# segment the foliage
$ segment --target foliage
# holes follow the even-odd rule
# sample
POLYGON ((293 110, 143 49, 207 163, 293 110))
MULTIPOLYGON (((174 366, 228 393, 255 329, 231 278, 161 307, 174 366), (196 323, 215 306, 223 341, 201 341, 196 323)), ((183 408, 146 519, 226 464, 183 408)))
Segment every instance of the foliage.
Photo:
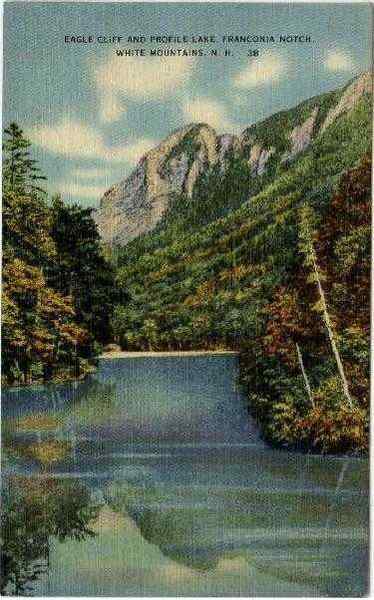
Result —
POLYGON ((16 258, 4 264, 3 273, 3 370, 9 380, 29 382, 38 377, 38 369, 47 378, 52 375, 55 366, 61 364, 70 365, 77 374, 79 370, 78 356, 80 347, 85 343, 87 333, 73 321, 74 313, 70 298, 64 298, 46 285, 45 279, 40 269, 28 265, 20 259, 16 258))
POLYGON ((99 506, 92 503, 89 490, 79 482, 58 480, 49 478, 38 479, 13 477, 3 486, 2 495, 1 528, 1 578, 0 591, 6 595, 32 595, 34 582, 48 569, 50 536, 63 541, 70 538, 80 540, 95 534, 89 527, 90 522, 98 516, 99 506))
POLYGON ((83 325, 90 332, 91 340, 96 339, 104 344, 111 339, 110 321, 116 297, 114 287, 114 271, 109 262, 105 259, 100 242, 100 237, 92 217, 92 208, 85 209, 77 205, 67 206, 58 195, 53 200, 51 210, 51 234, 56 247, 56 259, 48 273, 49 280, 55 289, 63 295, 72 297, 77 322, 83 325))
POLYGON ((4 161, 3 166, 3 183, 5 190, 9 190, 21 193, 26 193, 43 192, 36 182, 47 179, 41 173, 34 159, 32 159, 29 150, 31 143, 24 137, 23 132, 14 121, 4 131, 5 139, 3 146, 4 161))
POLYGON ((260 423, 265 438, 278 445, 295 446, 326 452, 365 449, 368 378, 368 305, 370 246, 370 168, 366 154, 370 148, 371 101, 365 94, 352 110, 342 115, 311 143, 308 149, 286 166, 279 159, 286 148, 284 142, 292 128, 302 123, 318 104, 317 129, 340 97, 341 91, 310 100, 289 112, 271 118, 247 132, 253 140, 267 147, 265 134, 276 148, 274 168, 267 175, 252 179, 245 165, 232 159, 226 183, 214 169, 199 180, 193 199, 178 198, 156 230, 129 243, 124 250, 117 250, 118 267, 117 286, 128 294, 128 300, 115 308, 113 322, 114 339, 125 349, 157 349, 226 348, 240 350, 242 381, 248 394, 250 409, 260 423), (349 407, 340 386, 338 403, 332 407, 328 397, 328 381, 339 382, 338 354, 352 401, 349 407), (329 413, 339 431, 330 438, 317 415, 329 413), (326 310, 321 306, 321 295, 311 259, 311 250, 317 267, 318 279, 323 290, 326 310), (350 432, 342 432, 342 414, 351 420, 350 432), (313 404, 306 393, 305 375, 310 385, 313 404), (309 219, 312 237, 302 236, 309 219), (357 420, 360 435, 352 434, 357 420), (333 332, 334 350, 328 328, 333 332))
POLYGON ((3 192, 3 250, 5 260, 17 257, 31 265, 45 268, 55 259, 56 253, 55 244, 50 232, 51 218, 50 212, 44 199, 40 195, 18 192, 8 189, 3 192))
POLYGON ((348 400, 333 355, 329 350, 330 342, 321 310, 315 277, 311 277, 304 261, 299 263, 297 270, 292 272, 292 288, 278 288, 273 302, 265 306, 266 334, 254 357, 252 349, 246 349, 242 358, 245 384, 249 391, 252 408, 263 424, 265 437, 280 445, 297 446, 325 452, 367 451, 368 442, 369 378, 369 312, 370 252, 365 253, 365 257, 352 246, 349 256, 339 268, 339 258, 342 246, 346 257, 348 251, 345 240, 359 230, 363 248, 370 249, 370 160, 366 156, 360 165, 343 176, 337 191, 331 200, 325 220, 319 225, 314 237, 315 249, 314 258, 323 268, 323 284, 329 304, 330 322, 347 379, 352 401, 348 400), (294 386, 300 378, 295 351, 296 342, 304 349, 306 368, 312 382, 314 405, 310 405, 294 386), (259 381, 256 375, 260 370, 267 374, 259 381), (250 366, 256 363, 256 371, 251 373, 250 366))
POLYGON ((157 229, 162 231, 165 224, 173 223, 174 229, 185 228, 194 230, 216 219, 226 215, 237 208, 247 199, 250 182, 250 168, 247 161, 243 158, 237 157, 232 153, 226 157, 227 167, 222 173, 218 164, 214 166, 201 174, 194 187, 192 198, 188 198, 183 194, 173 200, 163 220, 157 229))
POLYGON ((41 465, 46 468, 51 466, 53 463, 60 462, 69 453, 70 447, 69 443, 65 441, 55 440, 51 439, 39 443, 31 444, 26 447, 21 449, 21 454, 22 454, 35 460, 41 465))
POLYGON ((4 132, 8 136, 4 143, 3 216, 2 371, 4 380, 8 383, 26 383, 58 376, 62 377, 79 376, 86 368, 85 360, 95 355, 95 340, 105 341, 110 337, 109 322, 112 308, 113 288, 113 272, 101 252, 99 237, 90 211, 75 207, 66 207, 61 200, 55 200, 52 206, 48 205, 46 195, 35 183, 42 178, 35 162, 30 156, 30 143, 16 124, 12 123, 4 132))
POLYGON ((264 120, 253 125, 246 130, 245 135, 246 139, 251 139, 254 143, 258 143, 268 149, 274 147, 277 153, 282 153, 289 149, 289 133, 293 128, 301 125, 312 113, 314 108, 317 107, 318 111, 315 125, 315 129, 319 129, 328 112, 339 100, 343 90, 338 90, 308 99, 292 109, 281 111, 264 120))

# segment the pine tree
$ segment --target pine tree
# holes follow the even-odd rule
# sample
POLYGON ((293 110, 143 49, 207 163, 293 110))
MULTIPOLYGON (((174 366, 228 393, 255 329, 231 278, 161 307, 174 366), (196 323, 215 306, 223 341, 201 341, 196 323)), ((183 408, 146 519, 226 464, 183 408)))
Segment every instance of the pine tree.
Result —
POLYGON ((44 190, 37 185, 37 181, 46 180, 46 177, 42 175, 40 169, 36 165, 36 161, 31 158, 29 149, 31 145, 30 141, 24 137, 22 129, 13 121, 4 131, 5 139, 3 146, 3 187, 4 191, 11 191, 26 194, 31 194, 35 192, 39 192, 44 193, 44 190))
POLYGON ((95 223, 92 217, 92 208, 83 208, 76 204, 68 206, 62 200, 58 195, 53 198, 51 209, 51 234, 56 247, 56 261, 49 270, 47 278, 49 285, 63 295, 72 297, 77 321, 89 330, 92 336, 105 344, 110 340, 111 332, 110 320, 117 295, 114 286, 114 270, 104 256, 101 247, 99 234, 95 223))

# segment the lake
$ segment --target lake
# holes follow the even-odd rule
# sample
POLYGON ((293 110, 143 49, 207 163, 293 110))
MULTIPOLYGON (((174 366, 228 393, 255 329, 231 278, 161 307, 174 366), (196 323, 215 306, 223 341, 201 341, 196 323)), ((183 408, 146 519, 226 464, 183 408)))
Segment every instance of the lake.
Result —
POLYGON ((55 596, 363 596, 367 591, 368 551, 368 460, 359 458, 306 455, 270 449, 261 441, 238 384, 238 358, 233 355, 101 359, 97 372, 80 382, 3 390, 2 406, 3 420, 3 538, 4 589, 9 594, 55 596))

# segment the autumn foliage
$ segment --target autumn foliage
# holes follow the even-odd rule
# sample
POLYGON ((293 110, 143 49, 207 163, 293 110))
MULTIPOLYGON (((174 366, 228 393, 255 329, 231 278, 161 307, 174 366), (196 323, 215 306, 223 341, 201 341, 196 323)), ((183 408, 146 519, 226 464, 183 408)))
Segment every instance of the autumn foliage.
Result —
POLYGON ((90 326, 94 321, 99 330, 99 338, 105 340, 107 323, 110 316, 110 293, 113 286, 110 269, 102 255, 97 231, 89 210, 65 206, 61 199, 55 199, 52 204, 48 202, 45 192, 39 187, 39 181, 44 179, 30 154, 30 144, 24 137, 21 129, 14 123, 5 131, 3 193, 2 352, 2 375, 6 383, 17 384, 50 379, 80 376, 88 369, 87 360, 95 355, 95 336, 90 326), (74 281, 74 285, 64 286, 66 271, 74 281), (102 299, 105 291, 107 299, 107 306, 102 299))
MULTIPOLYGON (((264 309, 266 323, 259 354, 254 360, 264 368, 273 361, 282 366, 277 369, 277 382, 262 382, 251 398, 265 421, 265 434, 277 444, 302 447, 324 452, 366 451, 368 444, 370 311, 369 306, 370 278, 370 212, 371 166, 369 158, 365 157, 359 166, 343 175, 337 190, 332 197, 325 218, 316 219, 313 242, 320 281, 323 290, 333 335, 348 385, 352 405, 347 401, 330 342, 315 276, 302 260, 297 261, 293 272, 289 274, 288 283, 275 289, 273 299, 264 309), (301 350, 304 369, 312 390, 312 402, 308 401, 303 385, 301 364, 297 354, 297 343, 301 350)), ((247 376, 247 380, 253 385, 254 379, 247 376)))

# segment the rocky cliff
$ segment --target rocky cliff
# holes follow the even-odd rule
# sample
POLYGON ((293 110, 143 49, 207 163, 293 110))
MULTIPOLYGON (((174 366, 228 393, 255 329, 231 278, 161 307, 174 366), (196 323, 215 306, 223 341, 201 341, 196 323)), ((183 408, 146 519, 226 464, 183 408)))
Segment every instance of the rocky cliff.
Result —
POLYGON ((279 113, 246 129, 238 136, 227 134, 218 136, 212 127, 205 124, 191 124, 174 132, 155 148, 142 157, 134 171, 126 178, 110 188, 103 196, 95 216, 99 231, 106 243, 124 245, 132 239, 155 228, 175 198, 182 195, 187 203, 193 196, 195 185, 201 176, 214 168, 221 176, 227 171, 234 156, 245 160, 249 168, 248 194, 244 200, 250 196, 254 179, 265 176, 271 163, 286 166, 306 150, 317 135, 322 135, 339 117, 352 109, 363 95, 372 92, 372 76, 365 72, 342 89, 305 101, 293 109, 279 113))

